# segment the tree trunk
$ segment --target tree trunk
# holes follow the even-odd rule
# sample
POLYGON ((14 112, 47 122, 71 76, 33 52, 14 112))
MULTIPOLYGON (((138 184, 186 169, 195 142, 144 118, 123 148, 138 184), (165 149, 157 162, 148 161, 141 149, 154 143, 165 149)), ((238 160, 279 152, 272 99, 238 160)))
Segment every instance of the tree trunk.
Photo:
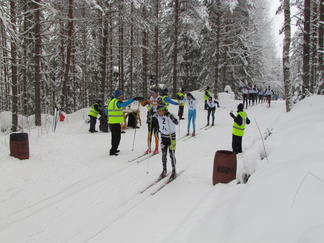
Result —
POLYGON ((177 64, 178 46, 178 42, 179 24, 179 0, 175 0, 175 7, 174 11, 175 15, 174 30, 174 45, 173 64, 173 97, 175 97, 177 92, 177 64))
POLYGON ((73 0, 69 0, 69 10, 68 15, 69 19, 68 28, 68 41, 66 53, 66 59, 64 76, 62 94, 62 108, 64 108, 66 112, 69 112, 68 105, 68 86, 69 74, 71 62, 72 47, 73 33, 73 23, 74 25, 73 16, 73 0))
POLYGON ((101 86, 99 89, 99 96, 101 100, 104 100, 106 91, 105 89, 106 87, 106 79, 107 55, 108 37, 108 35, 106 15, 104 15, 102 20, 101 18, 102 26, 102 51, 100 59, 101 73, 101 86))
POLYGON ((311 67, 310 74, 311 72, 310 79, 310 91, 313 95, 317 81, 318 63, 318 57, 317 53, 318 49, 317 44, 318 44, 318 40, 317 36, 318 32, 318 18, 319 16, 317 0, 312 2, 311 22, 311 50, 312 48, 311 57, 311 67))
POLYGON ((291 90, 290 69, 290 63, 289 56, 291 39, 291 35, 290 16, 290 0, 284 0, 284 30, 285 34, 284 38, 283 55, 283 66, 284 84, 285 88, 286 104, 286 111, 289 112, 291 107, 290 100, 291 102, 291 90))
MULTIPOLYGON (((16 132, 17 131, 18 123, 18 75, 17 64, 18 66, 17 57, 17 51, 16 40, 13 38, 11 41, 11 60, 12 84, 12 132, 16 132)), ((13 32, 16 33, 16 5, 15 0, 10 0, 10 5, 11 23, 13 32)))
POLYGON ((220 3, 218 0, 217 4, 216 23, 216 52, 215 67, 215 71, 214 90, 214 97, 217 98, 218 92, 219 74, 219 70, 220 54, 220 31, 221 27, 220 16, 220 3))
POLYGON ((319 15, 319 19, 318 38, 318 50, 319 48, 318 55, 319 69, 323 75, 324 67, 324 0, 320 0, 319 15))
MULTIPOLYGON (((228 60, 229 44, 228 38, 229 34, 229 28, 228 23, 225 16, 225 37, 226 35, 224 42, 224 47, 223 64, 222 66, 223 78, 222 86, 223 90, 226 84, 232 85, 231 83, 227 82, 227 71, 228 63, 227 58, 228 60)), ((234 87, 233 85, 232 87, 234 87)))
POLYGON ((22 67, 22 92, 23 92, 22 96, 23 102, 22 106, 23 110, 23 115, 28 115, 28 105, 27 86, 27 58, 28 52, 27 54, 29 40, 28 39, 28 29, 29 27, 28 20, 30 20, 32 14, 28 13, 27 5, 28 6, 26 2, 24 5, 24 12, 25 16, 23 25, 24 30, 23 39, 23 45, 22 50, 23 48, 22 67))
POLYGON ((125 1, 121 0, 119 6, 119 19, 120 23, 118 24, 120 25, 119 30, 119 89, 123 91, 124 93, 124 36, 123 9, 124 2, 125 1))
POLYGON ((156 0, 156 9, 155 16, 156 20, 155 31, 155 86, 158 86, 159 80, 159 1, 161 0, 156 0))
MULTIPOLYGON (((109 97, 108 95, 108 99, 110 99, 113 93, 114 88, 113 84, 114 85, 115 76, 117 76, 114 73, 113 52, 113 30, 112 28, 113 24, 113 20, 111 14, 109 16, 109 27, 110 25, 109 32, 109 59, 108 70, 110 83, 108 91, 109 97)), ((110 13, 112 10, 111 4, 109 8, 110 13)))
POLYGON ((129 92, 132 97, 135 93, 137 94, 137 92, 135 92, 134 94, 133 85, 133 69, 134 47, 134 12, 134 4, 132 1, 131 6, 131 18, 130 35, 130 87, 129 85, 130 89, 129 92))
POLYGON ((305 98, 310 91, 310 40, 310 0, 305 0, 304 3, 304 32, 303 37, 304 35, 303 50, 303 79, 302 94, 302 98, 305 98))
MULTIPOLYGON (((143 37, 142 41, 143 47, 143 51, 142 55, 143 61, 143 93, 144 97, 147 97, 147 92, 148 86, 147 82, 148 70, 148 66, 147 61, 148 63, 147 56, 148 56, 147 51, 148 45, 147 47, 148 40, 147 42, 148 36, 148 34, 146 30, 144 28, 143 33, 143 37)), ((143 18, 145 21, 146 17, 146 8, 144 5, 143 10, 143 18)))
MULTIPOLYGON (((87 88, 86 84, 87 76, 87 58, 88 54, 87 49, 87 28, 85 28, 82 32, 82 48, 84 51, 82 55, 81 67, 82 71, 81 84, 81 90, 80 95, 81 93, 81 98, 82 108, 88 107, 89 105, 89 103, 87 97, 87 88)), ((85 8, 83 8, 82 11, 82 16, 84 19, 85 15, 85 8)))
POLYGON ((42 0, 35 0, 35 22, 35 126, 41 126, 41 75, 41 36, 40 15, 40 1, 42 0))

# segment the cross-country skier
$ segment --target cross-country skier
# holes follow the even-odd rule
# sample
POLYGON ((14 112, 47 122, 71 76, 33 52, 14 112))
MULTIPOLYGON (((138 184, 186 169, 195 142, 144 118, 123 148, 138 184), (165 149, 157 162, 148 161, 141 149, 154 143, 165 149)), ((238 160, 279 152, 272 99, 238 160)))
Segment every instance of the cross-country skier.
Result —
POLYGON ((155 143, 155 148, 153 154, 157 154, 159 152, 158 147, 159 147, 159 143, 158 128, 152 119, 153 116, 156 112, 156 108, 158 104, 158 101, 160 97, 158 93, 159 93, 159 88, 157 87, 153 87, 150 91, 151 96, 146 100, 141 102, 141 106, 146 106, 148 110, 147 114, 148 134, 147 140, 148 144, 148 148, 145 153, 146 154, 151 153, 151 148, 152 136, 154 133, 155 143))
POLYGON ((176 144, 176 130, 175 125, 177 125, 178 121, 173 114, 169 113, 165 104, 159 104, 157 107, 157 112, 154 116, 154 122, 156 122, 158 126, 159 130, 161 134, 161 142, 162 160, 163 170, 160 176, 160 179, 165 177, 167 173, 167 152, 169 148, 169 153, 171 160, 172 169, 172 173, 169 179, 174 179, 176 176, 176 160, 175 156, 176 144))
POLYGON ((196 126, 195 122, 196 120, 196 113, 197 115, 196 107, 198 102, 193 96, 191 93, 187 93, 187 97, 185 101, 187 103, 188 111, 188 119, 187 130, 187 134, 185 135, 189 136, 190 132, 190 127, 192 121, 193 128, 193 131, 192 136, 195 136, 196 126))
POLYGON ((270 108, 271 104, 271 97, 273 93, 273 92, 270 87, 270 85, 266 88, 265 92, 265 96, 268 104, 267 107, 270 108))
POLYGON ((243 101, 243 105, 244 107, 244 103, 247 110, 248 102, 249 94, 249 90, 247 86, 244 86, 241 88, 243 101))
POLYGON ((219 103, 218 101, 213 99, 212 96, 210 97, 209 98, 207 102, 208 109, 206 110, 208 110, 207 115, 207 126, 209 126, 210 113, 211 115, 212 113, 212 122, 211 126, 214 126, 215 117, 216 105, 219 109, 220 105, 219 107, 219 103))
POLYGON ((237 153, 235 154, 242 153, 242 137, 243 137, 246 124, 250 124, 250 121, 246 114, 243 110, 244 107, 242 103, 240 103, 237 107, 237 113, 236 117, 232 112, 230 112, 230 116, 234 119, 234 122, 232 132, 232 146, 233 152, 237 153))

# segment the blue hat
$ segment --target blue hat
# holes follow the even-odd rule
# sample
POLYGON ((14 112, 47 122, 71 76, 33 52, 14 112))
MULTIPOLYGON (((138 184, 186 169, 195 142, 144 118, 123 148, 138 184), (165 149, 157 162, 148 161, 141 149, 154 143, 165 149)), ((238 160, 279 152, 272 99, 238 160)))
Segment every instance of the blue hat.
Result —
POLYGON ((118 90, 115 90, 114 95, 116 98, 122 95, 124 94, 120 91, 118 90))

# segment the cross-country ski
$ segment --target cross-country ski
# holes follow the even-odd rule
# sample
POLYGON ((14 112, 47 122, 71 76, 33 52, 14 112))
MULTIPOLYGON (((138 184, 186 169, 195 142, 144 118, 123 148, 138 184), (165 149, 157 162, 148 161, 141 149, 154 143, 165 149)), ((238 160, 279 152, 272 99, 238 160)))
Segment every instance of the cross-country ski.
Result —
POLYGON ((158 188, 153 192, 151 192, 151 195, 154 195, 165 187, 181 175, 184 171, 185 170, 181 170, 181 171, 177 173, 175 177, 171 178, 169 178, 158 188))

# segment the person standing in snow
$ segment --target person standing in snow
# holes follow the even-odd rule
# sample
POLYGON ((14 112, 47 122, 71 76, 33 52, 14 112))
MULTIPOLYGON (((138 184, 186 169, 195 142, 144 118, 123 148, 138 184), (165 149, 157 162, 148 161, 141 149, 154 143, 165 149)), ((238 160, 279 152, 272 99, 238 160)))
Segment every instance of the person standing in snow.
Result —
POLYGON ((212 114, 212 122, 211 126, 214 126, 215 117, 216 105, 219 109, 220 105, 219 107, 219 103, 216 99, 215 101, 212 97, 210 97, 207 102, 208 109, 207 116, 207 126, 209 126, 210 114, 212 114))
POLYGON ((188 112, 188 119, 187 132, 186 136, 189 136, 190 132, 190 127, 192 121, 193 128, 193 131, 192 136, 195 136, 196 124, 195 125, 196 117, 196 107, 198 102, 193 96, 191 93, 187 93, 186 104, 187 102, 188 112))
POLYGON ((156 112, 157 104, 158 106, 158 101, 160 97, 158 93, 159 91, 158 87, 154 87, 150 90, 151 96, 146 100, 141 102, 141 106, 146 106, 148 110, 147 114, 148 134, 147 140, 148 144, 148 148, 145 153, 146 154, 151 153, 151 148, 152 136, 154 133, 155 143, 155 149, 153 153, 153 154, 157 154, 159 152, 158 147, 159 149, 159 143, 158 128, 154 122, 153 121, 153 116, 156 112))
POLYGON ((96 121, 99 114, 102 114, 102 107, 103 103, 102 100, 98 100, 97 102, 93 104, 88 115, 90 119, 90 125, 89 132, 94 133, 98 131, 96 129, 95 131, 96 121))
POLYGON ((243 107, 245 103, 246 109, 247 109, 248 104, 249 90, 247 86, 243 86, 242 89, 243 105, 243 107))
POLYGON ((271 86, 268 86, 265 91, 265 95, 268 105, 267 107, 270 108, 271 104, 271 97, 273 93, 273 92, 270 87, 271 86))
POLYGON ((161 91, 161 99, 159 99, 159 103, 163 103, 165 104, 167 109, 168 109, 168 105, 170 104, 175 105, 179 105, 180 103, 174 101, 169 98, 168 95, 169 90, 166 88, 162 90, 161 91))
POLYGON ((204 109, 207 110, 208 109, 207 104, 207 102, 210 96, 211 96, 210 88, 211 87, 207 86, 204 92, 204 109))
POLYGON ((243 137, 246 124, 250 124, 250 121, 245 112, 243 111, 244 107, 242 103, 240 103, 237 107, 237 113, 236 117, 232 112, 230 112, 230 116, 234 119, 234 122, 232 132, 232 146, 233 152, 237 153, 235 154, 242 153, 242 137, 243 137))
POLYGON ((178 115, 180 120, 181 120, 185 119, 183 118, 184 110, 185 102, 182 101, 185 99, 184 90, 182 87, 177 94, 177 98, 179 105, 178 115))
POLYGON ((176 144, 176 130, 175 125, 178 125, 178 121, 173 114, 169 113, 167 109, 167 106, 163 104, 159 104, 157 107, 157 113, 153 117, 158 127, 161 134, 161 142, 162 160, 163 170, 160 176, 160 179, 164 178, 167 173, 167 152, 169 148, 169 153, 171 160, 172 169, 172 173, 169 179, 174 179, 176 176, 176 160, 175 156, 176 144))
POLYGON ((110 127, 111 135, 111 144, 110 155, 114 155, 117 156, 120 151, 119 152, 118 148, 121 138, 121 126, 120 124, 124 122, 123 106, 124 107, 126 107, 132 103, 136 100, 137 101, 143 100, 143 98, 142 97, 138 97, 132 98, 124 102, 123 101, 123 94, 121 91, 117 90, 114 93, 114 98, 109 102, 108 109, 108 122, 110 127))

